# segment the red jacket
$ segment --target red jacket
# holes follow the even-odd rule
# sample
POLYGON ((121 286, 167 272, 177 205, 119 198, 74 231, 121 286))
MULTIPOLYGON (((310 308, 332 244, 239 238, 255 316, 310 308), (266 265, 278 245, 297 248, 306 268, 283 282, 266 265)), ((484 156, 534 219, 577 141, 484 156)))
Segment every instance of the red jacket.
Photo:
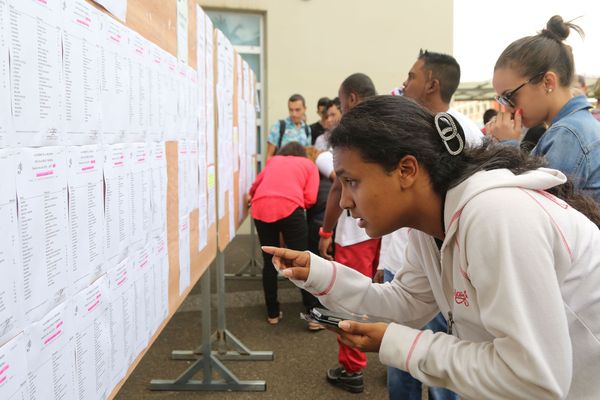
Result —
POLYGON ((251 213, 253 218, 265 222, 274 222, 288 216, 299 207, 306 209, 315 204, 317 198, 319 182, 319 173, 315 164, 309 158, 293 156, 275 156, 268 160, 266 166, 257 177, 250 189, 251 203, 251 213))

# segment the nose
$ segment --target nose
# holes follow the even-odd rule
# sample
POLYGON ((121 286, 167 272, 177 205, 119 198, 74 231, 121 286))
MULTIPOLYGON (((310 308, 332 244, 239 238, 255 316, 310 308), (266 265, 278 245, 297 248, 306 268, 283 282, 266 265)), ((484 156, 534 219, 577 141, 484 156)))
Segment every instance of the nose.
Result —
POLYGON ((354 209, 355 205, 351 196, 348 190, 344 188, 344 185, 342 185, 342 190, 339 203, 340 208, 344 209, 345 210, 349 210, 354 209))

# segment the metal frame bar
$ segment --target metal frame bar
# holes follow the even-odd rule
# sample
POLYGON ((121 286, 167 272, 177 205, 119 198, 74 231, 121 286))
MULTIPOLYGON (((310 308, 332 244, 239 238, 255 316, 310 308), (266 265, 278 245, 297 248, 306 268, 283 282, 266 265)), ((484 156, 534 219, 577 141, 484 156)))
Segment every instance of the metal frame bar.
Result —
POLYGON ((251 253, 249 261, 241 268, 237 272, 233 273, 226 273, 225 277, 229 279, 237 279, 241 280, 252 279, 262 279, 262 269, 263 267, 262 262, 256 259, 256 231, 254 221, 250 217, 250 231, 251 249, 251 253))
POLYGON ((211 320, 210 291, 210 272, 208 269, 203 275, 201 284, 202 298, 202 325, 203 341, 201 347, 204 354, 209 354, 208 357, 201 356, 196 358, 194 363, 189 367, 178 377, 172 380, 154 379, 150 382, 149 389, 159 391, 266 391, 266 382, 263 380, 240 380, 212 353, 211 320), (198 380, 192 379, 194 375, 202 370, 202 380, 198 380), (213 372, 217 372, 221 379, 213 379, 213 372))

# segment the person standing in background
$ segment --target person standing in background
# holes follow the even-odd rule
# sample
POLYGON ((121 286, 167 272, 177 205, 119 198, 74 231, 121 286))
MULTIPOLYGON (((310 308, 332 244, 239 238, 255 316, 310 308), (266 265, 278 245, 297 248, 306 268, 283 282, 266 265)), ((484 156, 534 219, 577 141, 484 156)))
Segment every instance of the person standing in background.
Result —
POLYGON ((522 126, 531 127, 545 124, 547 129, 531 152, 533 155, 546 157, 549 167, 559 170, 572 178, 576 187, 583 190, 600 202, 600 126, 589 111, 591 107, 586 97, 581 95, 573 97, 571 90, 574 74, 574 61, 571 47, 563 43, 572 29, 582 35, 583 31, 575 24, 565 21, 556 14, 547 23, 546 28, 536 35, 521 38, 510 44, 499 57, 495 65, 492 83, 497 94, 496 99, 506 109, 488 124, 488 128, 493 137, 501 141, 520 139, 522 126))
POLYGON ((280 120, 272 126, 267 139, 267 145, 266 160, 268 160, 282 147, 288 143, 295 141, 299 143, 303 146, 309 146, 311 134, 309 126, 305 123, 306 113, 305 98, 299 94, 293 94, 288 101, 288 107, 289 115, 287 118, 280 120))
MULTIPOLYGON (((305 149, 300 143, 292 141, 282 147, 275 156, 268 160, 265 167, 256 178, 249 191, 251 206, 251 213, 261 245, 279 246, 281 233, 286 244, 289 248, 304 251, 308 249, 308 231, 305 210, 316 203, 319 184, 319 171, 313 162, 307 158, 305 149)), ((263 268, 262 277, 264 294, 267 311, 267 322, 272 325, 277 325, 282 318, 277 295, 277 272, 273 267, 271 254, 263 252, 263 268)), ((312 294, 302 290, 303 303, 308 310, 315 306, 316 300, 312 294)))
POLYGON ((326 107, 330 100, 328 97, 322 97, 318 100, 317 107, 317 113, 320 118, 320 120, 310 125, 311 139, 311 144, 314 145, 318 137, 322 135, 326 130, 326 119, 327 121, 326 107))

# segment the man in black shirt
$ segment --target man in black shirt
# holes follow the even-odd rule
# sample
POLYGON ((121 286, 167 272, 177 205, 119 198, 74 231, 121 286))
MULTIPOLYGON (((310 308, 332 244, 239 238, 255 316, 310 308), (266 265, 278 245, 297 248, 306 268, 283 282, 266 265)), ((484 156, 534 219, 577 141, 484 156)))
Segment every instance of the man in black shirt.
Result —
POLYGON ((327 116, 326 107, 330 100, 328 97, 323 97, 318 100, 317 110, 317 114, 320 116, 320 120, 311 125, 310 124, 311 136, 311 144, 314 145, 317 138, 325 132, 326 128, 326 124, 327 116))

